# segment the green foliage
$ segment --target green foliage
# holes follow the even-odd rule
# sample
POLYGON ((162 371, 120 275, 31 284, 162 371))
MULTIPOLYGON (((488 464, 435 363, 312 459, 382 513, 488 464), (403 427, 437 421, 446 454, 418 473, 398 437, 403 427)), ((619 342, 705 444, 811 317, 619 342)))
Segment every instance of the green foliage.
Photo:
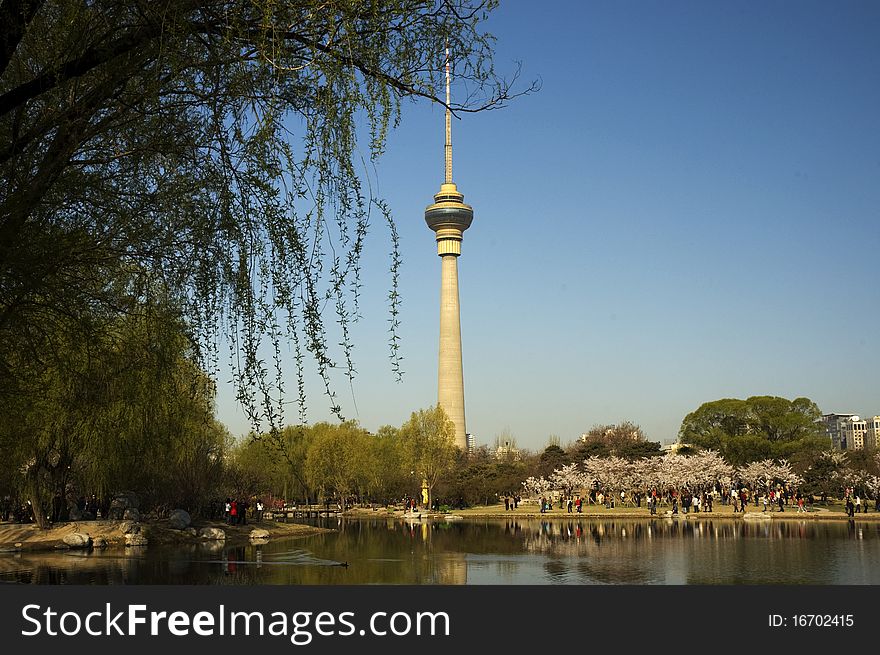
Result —
POLYGON ((644 458, 657 456, 661 455, 661 446, 659 442, 651 441, 643 441, 639 440, 623 444, 618 450, 618 456, 628 460, 640 459, 644 458))
POLYGON ((377 469, 374 475, 375 484, 374 493, 376 497, 385 501, 394 501, 415 493, 413 478, 407 457, 401 442, 400 429, 386 425, 379 428, 375 437, 376 441, 375 448, 377 469))
POLYGON ((539 456, 539 475, 547 477, 556 469, 572 461, 567 453, 557 444, 549 444, 539 456))
POLYGON ((312 427, 313 437, 308 450, 305 464, 306 476, 312 486, 325 494, 332 492, 338 496, 345 511, 348 498, 358 492, 362 494, 368 491, 377 481, 378 464, 375 452, 375 440, 369 433, 358 426, 356 422, 349 421, 338 425, 319 423, 312 427))
POLYGON ((802 488, 804 492, 827 497, 838 493, 843 485, 843 478, 846 467, 846 461, 844 457, 837 458, 828 456, 824 456, 816 458, 802 475, 803 481, 802 488))
POLYGON ((795 458, 802 452, 816 452, 828 447, 822 426, 817 422, 821 417, 821 410, 808 398, 797 398, 790 401, 784 398, 769 396, 755 396, 745 400, 735 399, 723 399, 705 403, 685 417, 679 432, 679 442, 700 448, 716 450, 730 463, 737 466, 764 459, 795 458))
POLYGON ((399 433, 404 465, 408 465, 416 476, 427 484, 429 508, 431 504, 433 488, 444 474, 452 469, 458 450, 454 444, 454 425, 441 406, 437 405, 429 409, 413 412, 410 418, 401 428, 399 433))
POLYGON ((588 458, 594 456, 602 457, 615 456, 627 459, 636 459, 658 455, 660 451, 660 443, 647 441, 645 435, 639 426, 629 421, 625 421, 615 425, 596 425, 583 437, 570 446, 568 453, 569 461, 564 463, 575 462, 579 463, 588 458))
MULTIPOLYGON (((386 205, 363 184, 362 152, 373 160, 381 154, 388 131, 398 123, 403 99, 438 101, 445 41, 455 56, 455 76, 470 88, 460 112, 502 105, 510 96, 509 87, 492 69, 492 39, 481 26, 496 2, 393 0, 370 2, 171 0, 0 2, 3 43, 0 66, 0 344, 14 338, 18 354, 36 352, 31 340, 44 324, 97 307, 118 312, 114 294, 90 293, 95 278, 80 273, 101 264, 122 267, 131 286, 162 285, 182 308, 197 366, 216 373, 220 336, 231 345, 230 359, 239 398, 255 427, 282 425, 282 340, 289 340, 298 377, 294 397, 304 423, 303 359, 310 353, 337 413, 329 372, 335 367, 354 375, 350 330, 359 313, 360 266, 368 228, 378 218, 388 229, 391 251, 389 266, 390 358, 398 372, 399 253, 396 228, 386 205), (325 304, 340 332, 338 351, 327 344, 325 304), (271 362, 261 358, 264 345, 272 352, 271 362)), ((0 388, 16 385, 17 368, 1 345, 0 388)))
POLYGON ((272 495, 290 500, 296 498, 307 500, 318 494, 326 498, 333 497, 346 504, 351 496, 363 502, 393 502, 419 493, 423 479, 433 486, 448 472, 450 464, 458 452, 451 444, 450 422, 435 408, 418 412, 401 428, 382 426, 374 436, 351 421, 339 424, 321 423, 309 426, 289 426, 273 434, 252 435, 232 449, 226 476, 228 485, 238 495, 272 495))
POLYGON ((606 442, 602 440, 578 440, 571 445, 568 452, 570 461, 579 463, 592 456, 607 457, 611 455, 611 450, 606 442))
POLYGON ((336 468, 326 452, 351 452, 353 447, 327 445, 343 433, 357 442, 365 436, 354 426, 282 429, 285 398, 282 351, 289 344, 297 374, 293 403, 305 422, 304 359, 311 354, 335 413, 340 414, 330 379, 333 369, 355 374, 350 328, 359 315, 360 267, 368 229, 378 215, 390 234, 389 357, 398 374, 399 249, 396 227, 387 207, 363 182, 362 154, 377 158, 406 98, 439 101, 444 43, 454 52, 456 78, 470 87, 465 101, 451 109, 468 112, 502 105, 511 97, 508 85, 493 73, 491 36, 481 26, 496 2, 397 0, 352 3, 177 0, 48 0, 44 2, 0 2, 0 264, 0 485, 32 498, 37 514, 55 491, 136 488, 153 505, 183 505, 196 512, 209 492, 225 485, 239 494, 284 484, 307 496, 311 493, 306 462, 312 459, 312 485, 379 493, 380 479, 399 490, 401 461, 392 439, 379 438, 376 458, 396 473, 381 477, 371 462, 374 440, 346 474, 336 468), (213 388, 208 376, 218 372, 220 341, 228 342, 236 392, 265 450, 240 445, 224 470, 229 434, 213 419, 213 388), (327 338, 327 306, 340 337, 327 338), (366 150, 357 137, 367 134, 366 150))
POLYGON ((10 492, 31 500, 37 523, 44 527, 48 520, 45 512, 56 493, 64 498, 92 492, 102 496, 123 489, 135 490, 147 506, 174 505, 196 511, 206 502, 222 466, 226 430, 213 419, 213 385, 188 358, 187 341, 181 324, 166 298, 142 296, 135 302, 127 295, 118 295, 118 302, 131 308, 121 315, 93 311, 45 324, 31 338, 43 346, 38 359, 27 353, 18 358, 14 390, 6 389, 4 408, 0 415, 0 454, 7 468, 19 474, 7 477, 10 492), (83 338, 82 326, 88 326, 88 340, 83 338))
POLYGON ((239 441, 230 449, 221 496, 239 497, 262 496, 272 496, 289 501, 308 501, 311 496, 311 490, 305 479, 304 464, 308 446, 311 442, 312 430, 305 426, 287 426, 272 436, 251 434, 246 438, 239 441))
POLYGON ((466 506, 495 504, 501 495, 522 493, 522 480, 529 475, 532 468, 527 462, 519 461, 486 460, 463 462, 453 470, 443 485, 438 488, 438 493, 449 502, 456 504, 460 503, 466 506))

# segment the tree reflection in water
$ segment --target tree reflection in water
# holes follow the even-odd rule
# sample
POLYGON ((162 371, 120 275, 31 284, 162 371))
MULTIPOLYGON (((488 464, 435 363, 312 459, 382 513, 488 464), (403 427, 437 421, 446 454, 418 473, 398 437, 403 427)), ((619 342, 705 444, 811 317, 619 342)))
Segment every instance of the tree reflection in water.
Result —
POLYGON ((0 554, 0 581, 36 584, 316 584, 796 584, 880 584, 880 523, 803 520, 738 521, 710 519, 654 519, 647 521, 518 519, 403 522, 385 519, 333 520, 317 522, 336 531, 304 538, 234 546, 217 543, 184 547, 111 550, 88 553, 0 554))

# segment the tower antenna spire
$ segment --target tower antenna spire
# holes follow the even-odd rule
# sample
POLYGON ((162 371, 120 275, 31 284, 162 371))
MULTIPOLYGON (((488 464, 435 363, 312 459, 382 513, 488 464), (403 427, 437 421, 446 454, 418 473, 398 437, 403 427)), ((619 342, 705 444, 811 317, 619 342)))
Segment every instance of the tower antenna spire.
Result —
POLYGON ((451 129, 451 112, 449 107, 451 102, 450 85, 450 54, 448 40, 446 42, 445 57, 446 100, 445 123, 445 184, 452 184, 452 152, 451 129))

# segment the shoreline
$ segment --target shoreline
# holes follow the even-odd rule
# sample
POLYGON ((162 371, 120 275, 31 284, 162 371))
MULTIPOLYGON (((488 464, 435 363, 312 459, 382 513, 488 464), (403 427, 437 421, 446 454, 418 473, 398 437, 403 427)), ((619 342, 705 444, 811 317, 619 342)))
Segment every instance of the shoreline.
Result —
MULTIPOLYGON (((63 541, 64 537, 76 533, 87 535, 94 541, 100 539, 104 541, 104 549, 135 548, 140 546, 127 546, 124 528, 133 521, 116 520, 67 521, 42 531, 33 524, 0 523, 0 553, 48 551, 87 550, 68 546, 63 541)), ((218 528, 223 530, 226 536, 225 540, 214 540, 225 545, 243 545, 249 543, 251 530, 265 530, 270 535, 259 543, 280 538, 303 537, 332 531, 331 529, 296 523, 277 523, 273 521, 263 521, 231 526, 221 521, 199 520, 189 526, 198 530, 205 528, 218 528)), ((169 528, 167 520, 139 521, 141 532, 148 540, 147 546, 182 545, 204 543, 211 541, 181 530, 169 528)))
MULTIPOLYGON (((737 521, 856 521, 866 523, 880 522, 880 512, 862 512, 850 517, 841 509, 818 508, 804 513, 791 508, 783 512, 754 510, 735 514, 730 506, 721 506, 711 512, 702 511, 670 515, 665 508, 652 516, 646 508, 603 509, 591 508, 580 513, 554 509, 543 513, 530 507, 505 510, 500 505, 443 512, 417 512, 415 516, 406 516, 402 510, 385 508, 354 508, 335 516, 356 520, 371 519, 398 520, 412 522, 447 522, 485 520, 540 520, 544 521, 601 520, 634 520, 643 521, 664 520, 699 521, 714 520, 737 521)), ((138 546, 126 546, 124 527, 132 521, 110 520, 64 522, 42 531, 33 524, 0 523, 0 553, 81 550, 85 549, 67 546, 63 540, 65 536, 75 533, 87 535, 93 540, 103 540, 105 549, 124 549, 138 546)), ((192 524, 193 529, 218 528, 224 531, 226 539, 217 541, 226 545, 245 545, 251 542, 250 535, 253 529, 265 530, 270 535, 259 543, 274 539, 305 537, 334 530, 302 523, 289 523, 267 520, 232 526, 220 521, 199 520, 192 524)), ((210 541, 182 530, 171 529, 166 520, 140 521, 142 533, 147 536, 148 545, 159 546, 198 544, 210 541)))
POLYGON ((454 517, 450 520, 482 520, 521 519, 557 520, 604 519, 627 520, 735 520, 770 520, 843 521, 880 522, 880 512, 862 512, 850 517, 842 510, 820 508, 805 512, 798 512, 796 508, 787 508, 785 512, 773 511, 749 510, 744 513, 734 513, 731 506, 719 506, 716 510, 685 513, 681 511, 676 515, 667 515, 667 509, 658 509, 657 514, 651 515, 647 508, 603 509, 591 509, 579 513, 556 509, 541 513, 539 509, 525 508, 505 510, 500 506, 491 506, 487 508, 472 508, 445 512, 417 512, 418 517, 405 516, 401 510, 369 509, 358 508, 339 515, 348 518, 385 518, 409 521, 445 521, 447 516, 454 517))

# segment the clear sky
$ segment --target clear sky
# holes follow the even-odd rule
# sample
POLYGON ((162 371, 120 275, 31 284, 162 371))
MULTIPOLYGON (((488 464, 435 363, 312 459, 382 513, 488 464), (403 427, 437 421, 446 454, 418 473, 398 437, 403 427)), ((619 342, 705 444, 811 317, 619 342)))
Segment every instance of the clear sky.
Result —
MULTIPOLYGON (((812 398, 822 411, 880 415, 880 8, 880 2, 684 1, 598 2, 509 0, 494 13, 487 27, 497 38, 497 70, 511 73, 520 60, 525 80, 540 78, 543 89, 499 111, 465 115, 453 122, 454 180, 476 214, 459 259, 467 428, 481 444, 508 430, 522 447, 543 449, 550 434, 569 442, 596 424, 632 420, 657 442, 675 438, 684 416, 707 400, 764 395, 812 398)), ((341 378, 337 387, 344 414, 370 429, 403 423, 412 411, 436 403, 440 262, 423 214, 443 177, 443 113, 438 107, 409 104, 372 179, 398 219, 403 259, 401 274, 403 383, 395 383, 387 355, 388 233, 376 222, 364 258, 363 318, 355 331, 357 377, 351 389, 341 378)), ((229 390, 221 386, 217 414, 236 435, 249 429, 229 390)), ((328 403, 315 385, 310 400, 310 421, 329 419, 328 403)))

